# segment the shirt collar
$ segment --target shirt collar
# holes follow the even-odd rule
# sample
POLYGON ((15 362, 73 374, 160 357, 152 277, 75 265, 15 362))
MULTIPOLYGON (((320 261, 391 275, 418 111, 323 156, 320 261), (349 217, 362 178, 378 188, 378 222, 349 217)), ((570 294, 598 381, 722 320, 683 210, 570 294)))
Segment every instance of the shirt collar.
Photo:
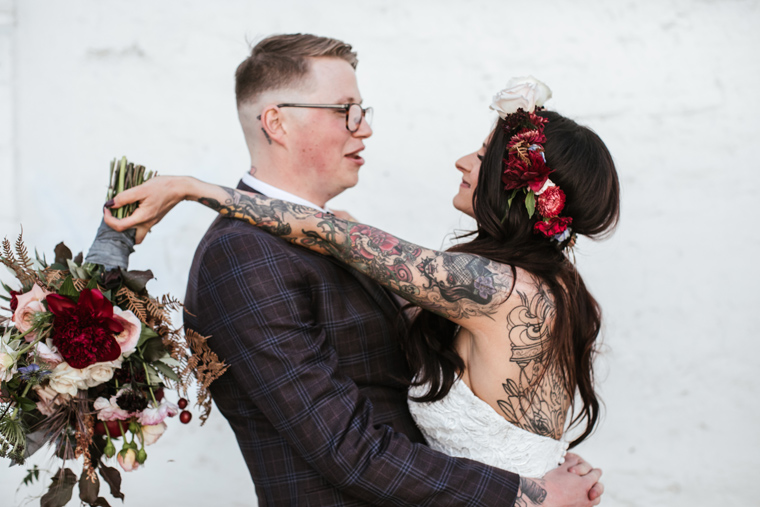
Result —
POLYGON ((307 200, 274 186, 264 182, 256 178, 249 173, 245 173, 242 178, 242 182, 257 191, 269 197, 286 201, 295 204, 302 205, 314 208, 324 212, 330 212, 329 208, 323 208, 307 200))

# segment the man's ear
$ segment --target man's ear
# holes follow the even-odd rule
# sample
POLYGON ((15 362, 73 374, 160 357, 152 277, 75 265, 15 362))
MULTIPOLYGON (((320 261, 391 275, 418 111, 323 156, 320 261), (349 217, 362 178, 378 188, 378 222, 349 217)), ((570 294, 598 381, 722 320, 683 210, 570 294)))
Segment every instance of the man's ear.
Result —
POLYGON ((261 130, 267 141, 270 145, 274 142, 282 145, 286 143, 287 131, 282 114, 279 108, 273 105, 264 108, 259 118, 261 126, 261 130))

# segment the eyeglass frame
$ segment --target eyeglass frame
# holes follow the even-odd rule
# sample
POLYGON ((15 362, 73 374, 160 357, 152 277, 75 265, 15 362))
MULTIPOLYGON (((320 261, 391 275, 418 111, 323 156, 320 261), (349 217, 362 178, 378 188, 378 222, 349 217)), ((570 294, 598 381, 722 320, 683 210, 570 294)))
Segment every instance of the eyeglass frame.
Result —
MULTIPOLYGON (((346 129, 352 134, 357 132, 361 127, 362 123, 366 117, 368 110, 371 117, 374 111, 372 107, 363 108, 360 103, 334 104, 317 104, 295 103, 283 103, 281 104, 277 104, 276 107, 286 107, 307 108, 330 109, 337 110, 344 109, 346 116, 346 129), (354 131, 349 128, 349 111, 353 105, 357 105, 362 111, 361 119, 354 131)), ((370 125, 369 119, 366 124, 370 125)))

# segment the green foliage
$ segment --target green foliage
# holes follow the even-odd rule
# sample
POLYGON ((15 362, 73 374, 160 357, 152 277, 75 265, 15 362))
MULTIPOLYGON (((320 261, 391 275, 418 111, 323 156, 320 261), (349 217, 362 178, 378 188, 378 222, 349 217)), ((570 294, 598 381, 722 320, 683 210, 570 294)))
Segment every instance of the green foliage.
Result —
POLYGON ((24 478, 22 482, 25 486, 29 486, 39 479, 40 470, 36 464, 31 469, 27 469, 27 474, 24 478))
POLYGON ((526 208, 528 212, 529 218, 533 217, 535 210, 535 195, 533 191, 528 191, 528 192, 525 198, 525 202, 526 208))
POLYGON ((73 283, 73 279, 71 275, 68 275, 58 290, 58 294, 62 296, 68 297, 75 301, 78 301, 79 293, 76 289, 73 283))
POLYGON ((166 377, 176 382, 179 381, 179 378, 175 371, 168 365, 161 361, 156 361, 151 364, 153 367, 166 377))

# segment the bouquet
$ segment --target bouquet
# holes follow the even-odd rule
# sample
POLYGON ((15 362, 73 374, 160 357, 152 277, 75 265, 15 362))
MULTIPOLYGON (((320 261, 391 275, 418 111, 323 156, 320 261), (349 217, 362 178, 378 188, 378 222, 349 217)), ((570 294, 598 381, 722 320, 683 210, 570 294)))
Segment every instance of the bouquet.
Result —
MULTIPOLYGON (((7 315, 0 315, 0 455, 19 465, 42 446, 52 446, 63 463, 40 502, 44 506, 63 506, 69 501, 78 483, 80 501, 91 506, 109 506, 100 493, 100 477, 108 484, 112 496, 123 500, 120 472, 112 464, 114 458, 125 472, 136 470, 147 461, 146 447, 156 442, 168 427, 165 420, 178 414, 181 422, 189 423, 192 415, 187 409, 188 388, 197 381, 197 405, 202 409, 201 424, 207 419, 211 406, 209 384, 224 373, 226 367, 206 345, 206 337, 172 328, 169 312, 182 306, 168 294, 154 299, 145 288, 152 275, 151 271, 127 271, 127 260, 134 244, 134 233, 118 233, 102 224, 85 261, 80 254, 76 256, 62 243, 56 246, 52 265, 36 253, 33 261, 20 235, 13 246, 7 239, 3 240, 0 261, 14 273, 17 288, 2 284, 8 295, 7 315), (79 478, 66 464, 72 460, 82 464, 79 478), (168 395, 172 390, 179 400, 175 404, 168 395)), ((151 176, 141 167, 122 161, 111 163, 111 182, 107 199, 151 176)), ((40 476, 35 465, 23 483, 31 483, 40 476)), ((134 209, 120 209, 120 216, 128 216, 134 209)))

